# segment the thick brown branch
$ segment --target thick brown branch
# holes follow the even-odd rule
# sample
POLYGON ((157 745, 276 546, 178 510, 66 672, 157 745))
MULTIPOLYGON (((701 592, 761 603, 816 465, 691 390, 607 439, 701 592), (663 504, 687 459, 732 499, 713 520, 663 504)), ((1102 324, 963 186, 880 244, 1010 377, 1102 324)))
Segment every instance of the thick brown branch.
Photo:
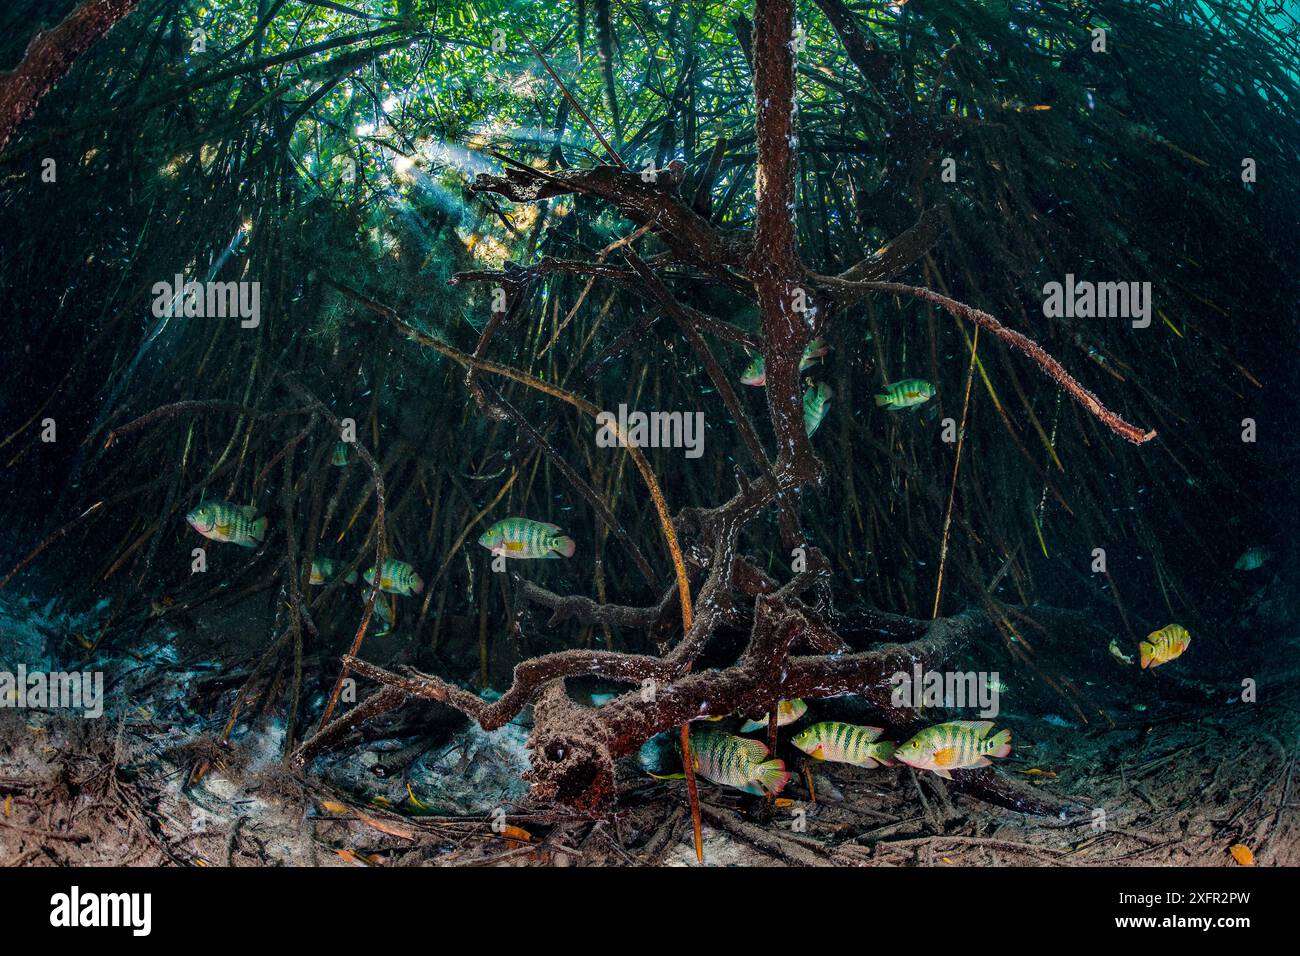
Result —
POLYGON ((41 99, 71 68, 77 59, 108 33, 111 28, 134 9, 139 0, 86 0, 53 29, 37 34, 29 44, 23 60, 12 72, 0 76, 0 153, 4 150, 20 125, 33 115, 41 99))
POLYGON ((766 395, 777 444, 777 459, 809 480, 816 476, 817 466, 805 428, 798 367, 802 350, 810 335, 810 291, 801 287, 805 272, 795 244, 795 75, 793 47, 794 0, 757 0, 754 33, 754 79, 757 145, 755 230, 753 247, 747 265, 757 298, 765 341, 766 395))
MULTIPOLYGON (((925 210, 915 224, 872 254, 838 275, 838 279, 850 282, 874 281, 891 279, 929 252, 946 230, 946 207, 936 206, 925 210)), ((841 309, 850 305, 861 296, 841 289, 835 300, 835 305, 841 309)))
POLYGON ((549 623, 551 627, 573 618, 583 624, 603 624, 636 628, 649 628, 656 624, 671 607, 677 594, 675 586, 667 590, 658 605, 653 607, 634 607, 599 603, 582 595, 559 595, 516 575, 514 579, 523 599, 550 609, 553 613, 549 623))
POLYGON ((816 277, 816 281, 833 286, 850 286, 866 291, 880 291, 917 298, 940 306, 956 317, 971 321, 1007 342, 1032 359, 1082 406, 1116 434, 1135 444, 1142 444, 1155 438, 1157 434, 1154 430, 1144 430, 1126 421, 1104 406, 1098 398, 1069 374, 1060 363, 1035 342, 1019 332, 1006 327, 990 314, 928 289, 892 282, 844 283, 835 277, 816 277))
POLYGON ((644 182, 640 174, 604 164, 590 169, 562 170, 552 173, 516 168, 509 168, 504 175, 480 174, 471 187, 471 191, 496 193, 516 202, 533 202, 567 194, 582 193, 604 199, 616 207, 625 217, 639 225, 652 223, 652 230, 673 252, 680 261, 687 262, 716 275, 741 264, 743 254, 740 248, 723 237, 674 192, 668 173, 660 171, 660 182, 644 182))

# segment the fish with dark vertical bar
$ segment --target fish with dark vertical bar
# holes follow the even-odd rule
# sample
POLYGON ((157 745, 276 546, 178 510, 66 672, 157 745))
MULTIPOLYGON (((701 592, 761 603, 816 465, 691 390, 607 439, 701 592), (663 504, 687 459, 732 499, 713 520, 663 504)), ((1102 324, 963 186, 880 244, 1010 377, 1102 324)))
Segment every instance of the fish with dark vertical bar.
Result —
POLYGON ((257 548, 264 542, 268 525, 267 517, 257 517, 257 509, 252 506, 240 506, 227 502, 213 500, 200 505, 189 512, 185 518, 192 528, 205 537, 216 541, 232 543, 248 548, 257 548))
POLYGON ((494 554, 516 559, 553 559, 573 557, 577 545, 572 538, 564 534, 558 525, 520 517, 512 517, 496 522, 478 539, 478 543, 494 554))

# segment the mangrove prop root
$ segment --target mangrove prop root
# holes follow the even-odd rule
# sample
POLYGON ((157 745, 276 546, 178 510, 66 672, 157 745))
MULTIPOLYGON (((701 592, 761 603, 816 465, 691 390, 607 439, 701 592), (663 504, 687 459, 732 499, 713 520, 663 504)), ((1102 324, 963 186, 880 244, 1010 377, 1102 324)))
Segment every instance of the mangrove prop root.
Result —
MULTIPOLYGON (((802 542, 797 495, 824 475, 803 424, 799 362, 811 328, 796 304, 796 291, 810 286, 825 318, 876 291, 921 298, 971 322, 1024 352, 1112 432, 1138 444, 1155 437, 1113 414, 1037 344, 982 311, 927 289, 887 281, 931 250, 946 228, 942 206, 923 212, 916 224, 874 255, 836 276, 811 275, 800 257, 791 215, 795 200, 793 0, 756 0, 752 44, 757 151, 754 229, 749 239, 726 238, 676 193, 684 170, 674 163, 653 183, 620 165, 542 171, 502 156, 505 174, 478 176, 471 190, 527 203, 575 193, 606 203, 664 243, 668 252, 647 262, 627 246, 627 268, 553 260, 496 274, 461 272, 455 281, 504 281, 520 303, 523 284, 550 271, 586 275, 632 288, 675 319, 718 387, 761 474, 753 483, 738 473, 739 492, 717 508, 686 508, 672 519, 653 473, 635 447, 628 448, 650 492, 673 565, 681 623, 680 639, 660 656, 571 649, 526 660, 516 666, 511 687, 492 703, 433 675, 384 669, 348 654, 343 670, 380 683, 380 694, 319 730, 296 754, 300 762, 339 742, 351 726, 391 708, 394 697, 440 701, 493 730, 534 704, 529 780, 534 795, 590 812, 608 807, 615 797, 614 765, 657 734, 679 727, 698 855, 700 811, 689 744, 689 723, 702 717, 774 712, 773 701, 855 694, 883 713, 900 733, 918 724, 919 715, 891 707, 892 676, 920 665, 932 669, 993 632, 993 621, 980 611, 922 622, 879 614, 861 629, 905 641, 858 651, 801 599, 805 591, 824 588, 831 566, 819 552, 810 556, 808 568, 780 586, 738 552, 742 529, 775 504, 786 546, 802 542), (767 375, 766 396, 776 455, 767 456, 700 333, 723 335, 725 325, 681 305, 653 268, 672 262, 692 267, 757 301, 767 375), (749 641, 737 661, 721 670, 692 669, 720 625, 750 623, 749 641), (565 679, 578 676, 602 678, 634 688, 597 709, 580 705, 565 694, 565 679), (706 576, 693 596, 686 563, 706 576)), ((562 401, 593 418, 600 410, 584 398, 486 356, 495 323, 470 355, 409 324, 394 310, 350 291, 349 295, 388 319, 402 335, 460 364, 482 412, 508 418, 499 392, 490 398, 478 387, 478 373, 494 374, 562 401)), ((662 625, 671 594, 656 608, 628 608, 557 595, 520 581, 524 599, 583 622, 654 628, 662 625)), ((1005 806, 1040 813, 1058 813, 1060 808, 988 771, 956 775, 956 787, 1005 806)), ((879 52, 860 43, 855 62, 878 84, 888 81, 879 52)), ((841 37, 855 35, 838 2, 823 5, 841 37)))
POLYGON ((85 0, 56 27, 36 35, 30 43, 21 62, 13 71, 0 75, 0 153, 4 150, 20 125, 33 115, 41 99, 71 68, 77 59, 95 44, 118 22, 134 9, 139 0, 85 0))

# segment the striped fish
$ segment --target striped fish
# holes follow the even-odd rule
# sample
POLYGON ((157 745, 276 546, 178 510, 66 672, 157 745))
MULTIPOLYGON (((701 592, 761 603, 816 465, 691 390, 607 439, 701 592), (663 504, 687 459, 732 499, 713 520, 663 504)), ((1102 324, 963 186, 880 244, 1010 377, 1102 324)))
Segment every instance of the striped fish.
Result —
MULTIPOLYGON (((333 579, 343 571, 344 563, 336 560, 324 557, 315 557, 312 563, 309 582, 312 585, 322 585, 333 579)), ((355 570, 348 573, 344 583, 353 584, 359 579, 355 570)))
POLYGON ((799 371, 803 372, 818 362, 828 354, 829 348, 824 339, 814 338, 807 343, 802 354, 799 371))
POLYGON ((519 517, 512 517, 496 522, 478 539, 478 543, 494 554, 517 559, 552 559, 572 557, 576 549, 575 541, 563 533, 558 525, 519 517))
POLYGON ((769 748, 761 741, 732 735, 705 733, 691 734, 691 747, 696 773, 711 782, 735 788, 747 793, 758 795, 779 793, 791 777, 781 759, 768 760, 769 748))
MULTIPOLYGON (((777 708, 777 727, 782 727, 795 722, 801 718, 807 710, 807 704, 800 698, 787 701, 779 701, 777 708)), ((770 714, 764 714, 759 720, 746 720, 740 729, 740 733, 747 733, 752 731, 767 728, 770 714)))
POLYGON ((892 766, 895 746, 891 741, 877 741, 883 732, 881 728, 861 726, 840 722, 820 722, 809 727, 794 736, 791 741, 796 747, 817 760, 845 763, 866 768, 874 768, 881 765, 892 766))
POLYGON ((995 724, 991 721, 953 721, 926 728, 894 751, 894 758, 915 768, 930 770, 942 777, 952 780, 950 770, 982 767, 990 764, 990 757, 1003 758, 1011 753, 1011 730, 1005 729, 992 736, 987 736, 995 724))
POLYGON ((189 512, 186 517, 188 524, 206 538, 217 541, 233 543, 248 548, 257 548, 264 542, 268 524, 266 517, 257 518, 257 510, 251 506, 240 506, 224 501, 213 500, 203 503, 189 512))
POLYGON ((804 395, 803 402, 803 415, 807 434, 811 438, 826 416, 831 398, 831 389, 824 382, 808 388, 804 395))
MULTIPOLYGON (((412 566, 400 560, 388 559, 384 564, 379 586, 382 591, 407 596, 420 593, 425 585, 412 566)), ((372 565, 364 574, 364 581, 371 585, 375 585, 375 569, 372 565)))
MULTIPOLYGON (((380 592, 375 601, 373 618, 379 622, 372 632, 373 636, 380 637, 388 634, 395 628, 396 616, 395 598, 380 592)), ((369 598, 369 591, 363 591, 361 595, 363 606, 369 598)))
MULTIPOLYGON (((816 338, 808 342, 803 352, 799 367, 800 372, 806 371, 828 354, 829 349, 824 339, 816 338)), ((764 356, 760 353, 755 356, 742 374, 740 380, 742 384, 750 386, 764 386, 766 381, 764 356)))
POLYGON ((1249 549, 1243 553, 1234 566, 1236 570, 1251 571, 1257 569, 1270 559, 1271 553, 1266 547, 1258 546, 1249 549))
POLYGON ((927 381, 919 379, 910 379, 897 382, 887 387, 884 393, 874 397, 875 405, 879 407, 888 407, 894 409, 908 408, 918 406, 929 400, 935 393, 935 387, 927 381))
POLYGON ((1190 645, 1190 635, 1185 628, 1178 624, 1171 624, 1149 634, 1147 640, 1139 643, 1141 668, 1145 669, 1151 666, 1158 666, 1178 658, 1190 645))

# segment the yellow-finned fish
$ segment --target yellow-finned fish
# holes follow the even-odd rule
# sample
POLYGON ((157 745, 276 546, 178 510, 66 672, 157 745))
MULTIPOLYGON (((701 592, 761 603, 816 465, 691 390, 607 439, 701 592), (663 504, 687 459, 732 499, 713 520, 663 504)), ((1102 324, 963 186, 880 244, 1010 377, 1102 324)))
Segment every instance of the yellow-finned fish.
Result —
POLYGON ((1139 643, 1141 669, 1161 665, 1177 658, 1186 651, 1190 643, 1190 635, 1185 628, 1178 624, 1171 624, 1149 634, 1147 640, 1139 643))
MULTIPOLYGON (((801 718, 807 710, 807 705, 801 698, 785 701, 779 701, 777 707, 777 727, 782 727, 795 722, 801 718)), ((740 733, 746 733, 756 730, 767 728, 770 714, 765 714, 758 720, 746 720, 740 729, 740 733)))
POLYGON ((768 760, 769 750, 766 744, 754 739, 730 735, 700 732, 691 734, 691 749, 696 773, 712 782, 756 795, 777 794, 783 789, 790 777, 782 759, 768 760))
POLYGON ((206 538, 217 541, 233 543, 248 548, 257 548, 264 542, 268 525, 266 517, 258 518, 256 508, 252 506, 241 506, 223 501, 214 500, 203 503, 189 512, 186 517, 188 524, 206 538))
POLYGON ((926 728, 895 750, 893 758, 915 768, 930 770, 942 777, 951 779, 951 770, 981 767, 991 764, 990 757, 1001 758, 1011 754, 1011 730, 1005 729, 992 736, 988 736, 995 724, 991 721, 953 721, 926 728))
POLYGON ((807 435, 811 438, 826 416, 832 395, 831 390, 824 382, 807 388, 803 398, 803 414, 807 435))
POLYGON ((881 765, 892 766, 895 746, 892 742, 877 740, 883 732, 882 728, 862 726, 839 722, 822 722, 810 726, 791 738, 793 745, 817 760, 845 763, 866 768, 874 768, 881 765))
MULTIPOLYGON (((322 585, 335 578, 343 571, 344 563, 330 558, 319 556, 313 559, 309 581, 310 585, 322 585)), ((344 580, 348 584, 355 584, 359 577, 354 569, 348 573, 344 580)))
MULTIPOLYGON (((420 593, 425 584, 413 567, 405 562, 394 559, 388 559, 384 563, 379 585, 381 591, 407 596, 420 593)), ((364 574, 364 581, 371 585, 375 585, 375 569, 372 565, 364 574)))
POLYGON ((894 383, 886 388, 884 393, 875 396, 874 400, 876 407, 888 407, 894 409, 901 409, 919 406, 929 400, 935 393, 935 387, 927 381, 919 379, 909 379, 894 383))
POLYGON ((576 549, 576 541, 563 533, 558 525, 520 517, 512 517, 496 522, 478 539, 478 543, 494 554, 516 559, 553 559, 573 557, 576 549))

